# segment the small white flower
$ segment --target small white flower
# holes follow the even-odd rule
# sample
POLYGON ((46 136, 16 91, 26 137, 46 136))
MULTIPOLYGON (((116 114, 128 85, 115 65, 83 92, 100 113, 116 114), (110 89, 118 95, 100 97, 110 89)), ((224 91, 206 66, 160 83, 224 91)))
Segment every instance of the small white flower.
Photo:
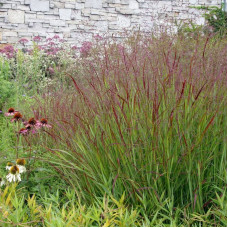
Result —
POLYGON ((26 172, 26 167, 25 166, 26 162, 25 159, 17 159, 16 164, 19 169, 19 174, 26 172))
POLYGON ((5 186, 5 180, 1 178, 0 179, 0 186, 1 188, 4 184, 5 186))
POLYGON ((6 170, 10 170, 11 168, 14 164, 10 162, 8 162, 6 166, 6 170))
POLYGON ((20 174, 19 171, 20 171, 18 166, 16 165, 15 165, 10 168, 10 172, 6 177, 7 181, 12 182, 16 182, 16 181, 20 182, 21 180, 20 174))
POLYGON ((16 174, 9 173, 6 177, 7 181, 12 182, 16 182, 16 181, 20 182, 21 180, 20 174, 16 173, 16 174))
POLYGON ((26 167, 21 165, 17 165, 19 169, 19 172, 20 174, 26 172, 26 167))

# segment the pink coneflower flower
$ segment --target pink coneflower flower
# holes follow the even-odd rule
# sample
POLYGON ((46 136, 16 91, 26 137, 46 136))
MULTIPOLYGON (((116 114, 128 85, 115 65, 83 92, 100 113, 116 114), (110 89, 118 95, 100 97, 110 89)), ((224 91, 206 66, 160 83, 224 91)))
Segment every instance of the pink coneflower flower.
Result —
POLYGON ((53 39, 51 38, 47 38, 46 41, 51 41, 53 39))
POLYGON ((51 128, 52 126, 48 124, 48 123, 47 119, 43 118, 42 118, 39 123, 39 126, 42 127, 51 128))
POLYGON ((22 118, 22 114, 18 112, 16 112, 11 120, 11 122, 15 122, 21 120, 22 118))
POLYGON ((13 108, 9 108, 7 113, 5 113, 5 116, 14 116, 15 114, 15 113, 19 112, 17 111, 13 108))
POLYGON ((30 129, 37 126, 38 125, 38 121, 36 120, 34 119, 36 118, 31 118, 27 121, 29 122, 24 122, 24 124, 27 130, 31 130, 30 129))
POLYGON ((28 134, 29 133, 29 129, 23 128, 22 127, 18 133, 24 136, 28 134))

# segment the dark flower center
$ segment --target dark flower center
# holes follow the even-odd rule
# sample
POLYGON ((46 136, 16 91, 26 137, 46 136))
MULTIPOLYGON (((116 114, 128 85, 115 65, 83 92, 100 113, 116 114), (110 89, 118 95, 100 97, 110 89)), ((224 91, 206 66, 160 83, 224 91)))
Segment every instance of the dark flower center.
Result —
POLYGON ((22 114, 18 112, 19 113, 15 113, 14 117, 16 120, 20 120, 18 119, 22 118, 22 114))
POLYGON ((42 118, 40 122, 43 124, 47 124, 47 119, 42 118))
POLYGON ((19 168, 15 165, 10 168, 10 172, 11 174, 15 174, 19 172, 19 168))
POLYGON ((9 162, 8 161, 7 166, 13 166, 13 163, 9 162))
POLYGON ((17 159, 16 163, 17 165, 21 165, 24 166, 26 162, 25 159, 17 159))
POLYGON ((31 130, 31 126, 29 124, 26 128, 27 130, 31 130))
POLYGON ((12 113, 15 112, 14 108, 9 108, 8 111, 8 113, 12 113))
POLYGON ((36 124, 36 120, 34 118, 30 118, 28 122, 30 125, 35 125, 36 124))

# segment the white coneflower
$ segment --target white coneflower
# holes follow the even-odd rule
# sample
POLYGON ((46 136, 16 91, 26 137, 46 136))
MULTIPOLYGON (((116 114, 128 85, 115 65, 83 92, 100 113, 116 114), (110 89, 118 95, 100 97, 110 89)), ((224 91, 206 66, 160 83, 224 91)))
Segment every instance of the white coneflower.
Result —
POLYGON ((26 162, 25 159, 17 159, 16 163, 19 169, 19 172, 20 174, 26 172, 26 167, 25 166, 26 162))
POLYGON ((6 170, 10 170, 10 169, 14 164, 10 162, 8 162, 6 166, 6 170))
POLYGON ((7 181, 12 182, 16 182, 16 181, 20 182, 21 180, 21 179, 18 166, 15 165, 10 168, 10 172, 6 177, 7 181))
POLYGON ((5 186, 5 180, 1 178, 0 179, 0 186, 1 188, 4 184, 5 186))

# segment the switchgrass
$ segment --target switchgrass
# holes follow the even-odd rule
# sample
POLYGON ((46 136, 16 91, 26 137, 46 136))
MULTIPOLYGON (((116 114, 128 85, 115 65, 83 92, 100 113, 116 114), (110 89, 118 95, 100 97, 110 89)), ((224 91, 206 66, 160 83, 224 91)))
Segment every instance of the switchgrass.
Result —
MULTIPOLYGON (((50 95, 43 96, 36 105, 38 115, 46 116, 54 124, 54 128, 48 132, 49 138, 44 145, 47 151, 45 155, 48 162, 52 163, 60 175, 72 185, 78 197, 88 202, 94 201, 96 197, 101 197, 105 194, 110 195, 118 199, 125 193, 127 203, 136 206, 140 206, 150 221, 154 216, 163 215, 162 224, 176 225, 188 220, 188 214, 194 215, 198 225, 208 225, 203 219, 204 215, 212 221, 214 225, 223 225, 227 222, 211 212, 215 210, 215 200, 226 199, 226 40, 216 40, 211 37, 199 37, 195 39, 186 39, 180 36, 171 37, 164 34, 160 38, 150 37, 143 37, 138 33, 136 36, 129 38, 123 46, 113 43, 103 43, 95 54, 81 60, 84 69, 80 71, 79 78, 84 78, 84 82, 77 80, 78 75, 65 75, 71 78, 75 89, 67 91, 63 89, 50 95), (157 212, 159 208, 163 211, 157 212)), ((223 213, 227 210, 222 206, 223 213)))

